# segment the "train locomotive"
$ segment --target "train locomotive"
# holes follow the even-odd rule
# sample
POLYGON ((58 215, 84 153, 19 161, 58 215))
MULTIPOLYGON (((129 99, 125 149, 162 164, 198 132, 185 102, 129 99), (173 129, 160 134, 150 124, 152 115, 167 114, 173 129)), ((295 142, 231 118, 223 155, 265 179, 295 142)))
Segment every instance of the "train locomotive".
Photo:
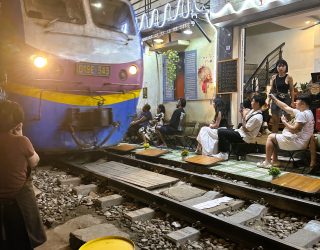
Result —
POLYGON ((122 140, 136 111, 136 107, 142 85, 143 64, 142 57, 141 39, 132 7, 128 0, 0 0, 0 96, 20 103, 25 111, 24 134, 30 138, 36 149, 41 152, 55 153, 68 151, 92 149, 114 145, 122 140))

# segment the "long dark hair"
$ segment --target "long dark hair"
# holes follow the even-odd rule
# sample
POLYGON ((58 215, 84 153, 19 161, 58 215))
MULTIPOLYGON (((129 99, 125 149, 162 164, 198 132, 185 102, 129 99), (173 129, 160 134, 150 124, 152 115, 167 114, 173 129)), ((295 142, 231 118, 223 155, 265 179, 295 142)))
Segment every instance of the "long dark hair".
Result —
POLYGON ((158 107, 159 111, 163 113, 164 115, 165 113, 165 106, 163 104, 159 104, 158 107))
POLYGON ((216 97, 213 101, 213 102, 215 105, 215 115, 214 120, 216 120, 218 116, 219 112, 221 112, 221 119, 224 118, 226 118, 226 111, 225 104, 221 98, 220 97, 216 97))

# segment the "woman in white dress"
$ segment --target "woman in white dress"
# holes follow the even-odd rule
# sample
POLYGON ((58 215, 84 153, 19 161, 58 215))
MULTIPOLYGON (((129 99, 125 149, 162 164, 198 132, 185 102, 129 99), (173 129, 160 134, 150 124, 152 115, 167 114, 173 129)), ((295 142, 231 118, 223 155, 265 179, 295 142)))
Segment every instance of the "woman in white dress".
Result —
POLYGON ((213 107, 215 111, 215 115, 213 120, 212 123, 211 122, 209 126, 202 127, 197 137, 198 145, 196 151, 197 153, 210 156, 210 155, 217 154, 218 150, 218 135, 217 131, 218 127, 220 129, 227 128, 228 124, 226 115, 225 106, 225 105, 221 98, 217 97, 213 100, 213 107))

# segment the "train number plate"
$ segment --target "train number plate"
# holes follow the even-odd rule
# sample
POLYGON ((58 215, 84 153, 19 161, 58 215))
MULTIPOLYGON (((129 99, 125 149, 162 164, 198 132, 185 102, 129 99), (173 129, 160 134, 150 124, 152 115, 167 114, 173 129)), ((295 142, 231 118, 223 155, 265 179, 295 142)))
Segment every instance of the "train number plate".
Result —
POLYGON ((108 65, 99 64, 85 63, 77 63, 76 66, 76 70, 77 74, 81 75, 92 76, 109 76, 110 74, 110 66, 108 65))

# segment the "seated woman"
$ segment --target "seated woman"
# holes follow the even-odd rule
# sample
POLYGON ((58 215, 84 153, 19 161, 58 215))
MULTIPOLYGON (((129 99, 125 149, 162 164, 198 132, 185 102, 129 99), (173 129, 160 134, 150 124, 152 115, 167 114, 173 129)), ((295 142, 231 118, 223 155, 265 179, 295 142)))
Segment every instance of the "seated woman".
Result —
POLYGON ((165 125, 164 124, 165 112, 165 107, 163 104, 159 104, 157 109, 157 113, 152 120, 150 120, 148 125, 146 126, 148 127, 143 127, 139 129, 139 132, 143 139, 144 143, 146 143, 151 140, 151 138, 155 135, 156 131, 156 127, 165 125))
POLYGON ((147 127, 147 126, 149 122, 152 118, 152 115, 150 111, 151 108, 149 104, 145 104, 142 109, 142 111, 138 118, 132 121, 128 129, 127 135, 128 137, 137 136, 138 134, 139 129, 143 127, 147 127))
MULTIPOLYGON (((272 100, 279 108, 283 110, 289 114, 294 116, 295 118, 293 122, 289 122, 284 115, 281 118, 281 122, 282 121, 285 127, 281 134, 269 134, 266 144, 266 157, 265 161, 257 164, 260 167, 269 168, 272 166, 279 166, 279 162, 277 156, 277 148, 290 151, 306 149, 308 146, 314 130, 314 116, 309 108, 310 104, 310 97, 306 94, 302 94, 297 97, 296 108, 292 108, 285 103, 276 98, 273 94, 268 95, 272 100)), ((316 162, 315 163, 313 158, 310 164, 311 167, 315 166, 316 162)))
POLYGON ((164 135, 173 135, 181 130, 181 122, 185 117, 186 114, 184 109, 186 106, 186 101, 184 98, 180 98, 177 103, 176 107, 177 107, 175 111, 174 111, 168 124, 161 126, 156 127, 156 133, 158 137, 160 144, 160 146, 162 142, 162 146, 167 147, 166 143, 165 142, 164 135))
POLYGON ((224 102, 223 102, 221 98, 217 97, 213 100, 213 107, 215 111, 215 115, 213 120, 211 124, 208 126, 202 127, 197 137, 198 145, 196 150, 196 154, 197 153, 204 155, 210 155, 217 154, 218 150, 218 136, 217 129, 220 128, 225 128, 229 125, 227 125, 227 121, 224 102))

